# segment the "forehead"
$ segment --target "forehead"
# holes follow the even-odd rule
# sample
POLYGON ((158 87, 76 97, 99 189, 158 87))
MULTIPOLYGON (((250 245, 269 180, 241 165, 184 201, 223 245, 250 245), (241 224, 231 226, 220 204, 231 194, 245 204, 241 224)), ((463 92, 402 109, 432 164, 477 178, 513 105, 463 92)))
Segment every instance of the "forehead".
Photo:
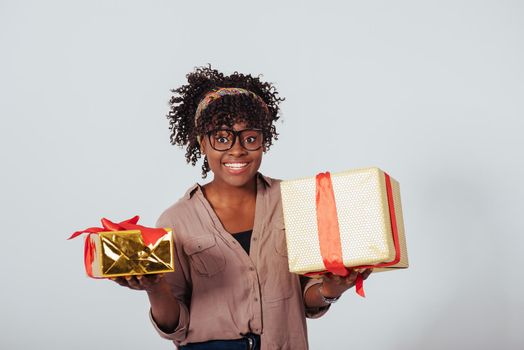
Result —
POLYGON ((255 128, 258 126, 254 122, 242 117, 231 117, 229 116, 225 118, 214 118, 207 128, 209 131, 217 129, 225 129, 242 130, 248 128, 255 128))
POLYGON ((232 129, 236 131, 243 130, 248 128, 248 124, 245 122, 237 122, 231 126, 223 125, 219 126, 218 129, 232 129))

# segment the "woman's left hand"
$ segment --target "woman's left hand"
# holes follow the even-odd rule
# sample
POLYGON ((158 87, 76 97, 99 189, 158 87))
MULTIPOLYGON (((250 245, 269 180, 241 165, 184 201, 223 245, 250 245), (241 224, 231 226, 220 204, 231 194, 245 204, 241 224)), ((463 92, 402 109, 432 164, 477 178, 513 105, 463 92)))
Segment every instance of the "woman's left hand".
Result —
MULTIPOLYGON (((359 272, 355 270, 350 270, 350 273, 345 277, 338 276, 331 273, 327 273, 323 275, 323 282, 321 286, 320 292, 324 297, 329 298, 335 298, 340 296, 347 290, 354 286, 359 272)), ((360 273, 364 281, 372 273, 372 269, 366 269, 360 273)))

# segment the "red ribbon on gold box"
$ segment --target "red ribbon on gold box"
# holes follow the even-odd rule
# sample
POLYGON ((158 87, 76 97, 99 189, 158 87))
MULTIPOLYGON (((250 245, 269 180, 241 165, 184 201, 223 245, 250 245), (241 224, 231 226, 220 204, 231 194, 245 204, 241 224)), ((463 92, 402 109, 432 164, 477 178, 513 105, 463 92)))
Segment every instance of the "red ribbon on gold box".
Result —
POLYGON ((84 230, 74 232, 68 239, 72 239, 84 233, 89 233, 85 239, 84 258, 85 267, 87 275, 94 278, 105 278, 121 276, 170 272, 174 271, 173 256, 173 238, 171 229, 165 228, 151 228, 136 224, 140 218, 137 216, 118 223, 102 218, 102 227, 91 227, 84 230))

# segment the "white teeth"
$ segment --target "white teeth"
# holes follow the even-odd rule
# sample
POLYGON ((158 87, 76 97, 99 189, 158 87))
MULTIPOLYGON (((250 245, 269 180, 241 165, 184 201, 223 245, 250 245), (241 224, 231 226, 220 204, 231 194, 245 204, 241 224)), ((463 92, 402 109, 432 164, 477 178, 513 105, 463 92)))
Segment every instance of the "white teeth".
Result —
POLYGON ((248 163, 224 163, 225 166, 231 168, 239 169, 244 167, 247 166, 248 163))

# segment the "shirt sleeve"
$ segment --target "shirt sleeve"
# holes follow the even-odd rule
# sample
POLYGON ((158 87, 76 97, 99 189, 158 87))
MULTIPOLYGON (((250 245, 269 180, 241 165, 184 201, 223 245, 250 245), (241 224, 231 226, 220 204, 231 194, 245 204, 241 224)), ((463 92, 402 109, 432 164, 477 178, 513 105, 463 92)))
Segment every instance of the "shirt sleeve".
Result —
MULTIPOLYGON (((329 309, 331 305, 329 305, 322 307, 305 307, 305 317, 313 319, 318 318, 324 315, 329 309)), ((322 280, 317 278, 312 278, 304 276, 300 276, 300 279, 303 292, 303 298, 305 301, 305 296, 308 289, 313 286, 322 283, 322 280)))
POLYGON ((180 313, 178 326, 176 328, 172 333, 167 333, 160 329, 153 317, 151 310, 151 308, 149 312, 149 317, 155 329, 162 338, 174 341, 178 346, 186 337, 187 331, 187 327, 189 323, 189 313, 187 308, 185 304, 179 303, 180 307, 180 313))
MULTIPOLYGON (((172 333, 167 333, 160 329, 160 328, 154 319, 151 308, 149 311, 149 317, 155 329, 161 337, 173 341, 178 346, 186 339, 190 316, 188 307, 190 300, 191 281, 185 276, 189 276, 189 263, 183 254, 177 241, 177 236, 173 227, 174 239, 174 260, 175 272, 167 273, 164 278, 166 279, 171 288, 172 292, 180 307, 180 312, 178 325, 172 333)), ((171 227, 175 226, 164 220, 163 221, 162 215, 157 222, 156 227, 171 227)))

